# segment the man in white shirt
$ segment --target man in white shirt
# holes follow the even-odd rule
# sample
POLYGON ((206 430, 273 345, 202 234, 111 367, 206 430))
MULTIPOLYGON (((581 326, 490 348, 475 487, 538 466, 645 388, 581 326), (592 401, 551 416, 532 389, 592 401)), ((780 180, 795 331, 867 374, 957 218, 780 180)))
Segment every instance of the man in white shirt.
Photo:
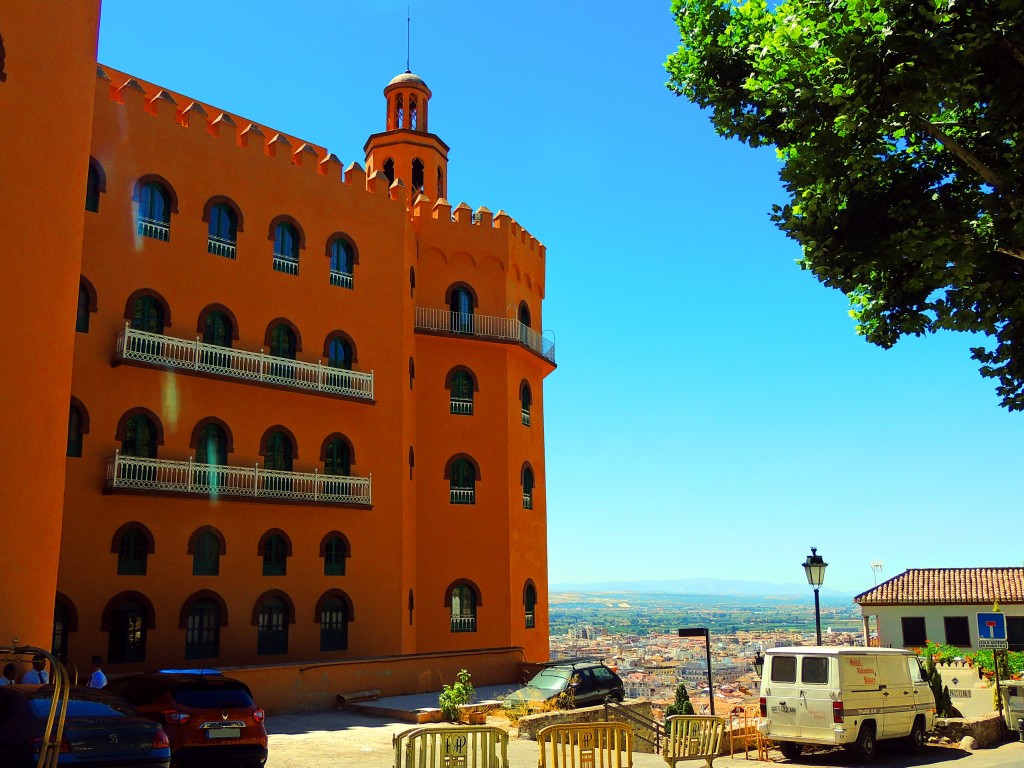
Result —
POLYGON ((88 683, 88 687, 93 688, 103 688, 107 683, 107 679, 101 668, 103 662, 102 657, 94 655, 91 661, 91 668, 92 672, 88 683))
POLYGON ((2 678, 0 676, 0 686, 14 684, 16 681, 16 667, 14 663, 9 663, 4 666, 2 678))
POLYGON ((21 681, 22 684, 45 684, 49 683, 48 673, 45 669, 46 661, 46 657, 40 654, 33 656, 32 665, 32 669, 25 673, 21 681))

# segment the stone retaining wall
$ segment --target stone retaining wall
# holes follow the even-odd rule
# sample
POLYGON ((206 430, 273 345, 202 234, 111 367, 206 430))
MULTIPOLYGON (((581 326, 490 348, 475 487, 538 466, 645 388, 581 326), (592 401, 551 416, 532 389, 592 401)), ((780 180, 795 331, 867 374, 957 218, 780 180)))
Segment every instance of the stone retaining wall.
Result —
POLYGON ((934 722, 934 735, 939 740, 948 739, 950 743, 959 744, 964 738, 969 737, 973 738, 977 749, 993 746, 1006 740, 1006 732, 1005 725, 999 712, 992 712, 987 715, 967 718, 936 718, 934 722))

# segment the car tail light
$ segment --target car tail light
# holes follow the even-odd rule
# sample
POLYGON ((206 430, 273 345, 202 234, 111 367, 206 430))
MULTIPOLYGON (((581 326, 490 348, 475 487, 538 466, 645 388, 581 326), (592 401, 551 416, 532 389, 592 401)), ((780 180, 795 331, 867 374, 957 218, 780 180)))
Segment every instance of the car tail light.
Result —
POLYGON ((258 708, 253 711, 252 715, 255 722, 260 723, 264 722, 265 718, 265 713, 262 708, 258 708))
POLYGON ((167 723, 177 725, 186 723, 190 718, 190 714, 179 710, 172 710, 163 710, 161 713, 167 723))
POLYGON ((168 748, 170 747, 169 738, 163 729, 158 725, 157 731, 154 735, 153 741, 151 747, 152 750, 168 748))
POLYGON ((763 719, 767 717, 767 710, 766 697, 761 696, 759 700, 760 711, 760 715, 763 719))
MULTIPOLYGON (((37 754, 42 751, 43 737, 36 737, 32 743, 32 750, 37 754)), ((60 744, 59 752, 64 753, 68 753, 71 751, 69 743, 66 736, 62 736, 60 744)))
POLYGON ((837 724, 844 723, 845 716, 844 703, 841 701, 834 701, 832 705, 833 713, 833 722, 837 724))

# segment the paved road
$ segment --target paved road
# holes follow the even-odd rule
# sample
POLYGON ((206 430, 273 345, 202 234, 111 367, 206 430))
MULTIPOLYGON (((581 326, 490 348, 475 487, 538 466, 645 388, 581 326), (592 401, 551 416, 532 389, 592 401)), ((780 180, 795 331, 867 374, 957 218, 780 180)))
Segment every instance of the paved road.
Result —
MULTIPOLYGON (((413 726, 346 712, 332 711, 268 717, 267 726, 270 737, 270 756, 266 768, 308 768, 321 766, 335 768, 392 768, 391 736, 413 726)), ((994 748, 968 753, 953 748, 929 747, 920 755, 912 755, 895 746, 882 742, 874 767, 879 768, 910 768, 914 766, 947 766, 951 768, 1024 768, 1024 744, 1013 742, 994 748)), ((772 752, 773 761, 784 765, 797 765, 813 768, 859 768, 843 750, 803 755, 795 764, 772 752)), ((539 752, 536 742, 511 738, 509 748, 510 768, 537 768, 539 752)), ((742 755, 734 758, 715 758, 715 768, 757 768, 756 760, 745 760, 742 755)), ((635 753, 634 768, 665 768, 666 764, 659 756, 635 753)), ((697 768, 703 764, 690 763, 697 768)))

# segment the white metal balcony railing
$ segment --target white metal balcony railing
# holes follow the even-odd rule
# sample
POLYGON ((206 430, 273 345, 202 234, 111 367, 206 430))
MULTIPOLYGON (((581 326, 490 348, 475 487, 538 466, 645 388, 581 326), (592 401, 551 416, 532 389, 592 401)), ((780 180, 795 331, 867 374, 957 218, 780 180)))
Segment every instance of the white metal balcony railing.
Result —
POLYGON ((515 318, 509 318, 452 312, 447 309, 434 309, 415 307, 415 329, 460 334, 482 338, 516 341, 550 361, 555 362, 555 347, 553 342, 515 318))
POLYGON ((450 414, 467 415, 473 415, 473 399, 458 398, 452 397, 450 400, 450 414))
POLYGON ((208 252, 215 255, 231 259, 236 259, 236 242, 232 240, 228 240, 210 235, 208 238, 208 252))
POLYGON ((348 289, 353 289, 353 274, 332 269, 330 272, 330 285, 341 287, 348 289))
POLYGON ((192 459, 181 461, 122 456, 118 450, 107 462, 106 487, 110 489, 143 490, 180 493, 204 496, 226 496, 368 505, 372 503, 372 476, 358 477, 327 475, 315 471, 311 473, 281 471, 262 469, 258 466, 249 467, 199 464, 192 459))
POLYGON ((374 397, 374 372, 365 373, 323 365, 320 361, 313 363, 302 362, 265 354, 261 351, 256 353, 201 342, 198 338, 193 341, 133 329, 126 323, 124 330, 118 336, 114 359, 135 361, 179 369, 205 372, 240 379, 249 383, 268 383, 301 390, 328 393, 370 400, 374 397))
POLYGON ((273 260, 273 270, 292 275, 298 275, 299 271, 299 263, 297 258, 292 257, 281 254, 274 253, 273 260))
POLYGON ((169 223, 140 216, 138 217, 138 234, 148 238, 164 241, 169 241, 169 223))
POLYGON ((530 410, 526 409, 521 409, 521 419, 522 425, 529 426, 531 425, 531 414, 530 410))
POLYGON ((531 612, 526 614, 525 621, 525 627, 529 629, 530 628, 535 628, 535 614, 531 612))
POLYGON ((451 632, 476 632, 476 616, 451 616, 451 632))
POLYGON ((533 502, 532 493, 523 493, 523 509, 533 509, 533 502))
POLYGON ((468 505, 475 504, 475 489, 471 488, 450 488, 450 504, 466 504, 468 505))

